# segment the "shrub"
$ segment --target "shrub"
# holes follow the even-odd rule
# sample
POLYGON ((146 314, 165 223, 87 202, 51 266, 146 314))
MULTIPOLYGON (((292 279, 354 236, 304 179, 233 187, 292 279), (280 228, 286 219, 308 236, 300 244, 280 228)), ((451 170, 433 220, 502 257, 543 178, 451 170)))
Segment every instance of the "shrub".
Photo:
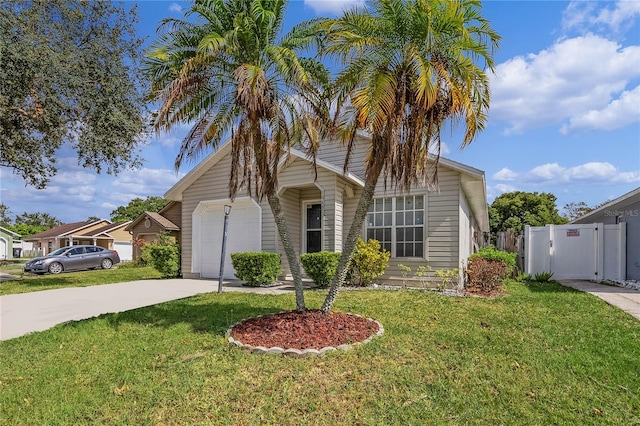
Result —
POLYGON ((301 262, 306 274, 313 279, 314 283, 319 287, 324 288, 328 287, 336 271, 341 254, 341 253, 336 252, 321 251, 321 252, 301 254, 301 262))
POLYGON ((282 271, 281 261, 279 253, 265 252, 240 252, 231 254, 232 263, 238 278, 246 282, 251 286, 259 286, 272 283, 276 281, 277 277, 282 271))
POLYGON ((521 271, 521 272, 518 273, 515 278, 518 282, 522 282, 531 280, 531 275, 521 271))
POLYGON ((141 257, 144 263, 150 265, 159 272, 161 273, 163 278, 168 278, 180 276, 180 248, 173 238, 166 234, 160 234, 158 241, 151 242, 144 245, 141 257))
POLYGON ((499 260, 488 259, 481 257, 475 257, 469 261, 467 269, 467 291, 474 293, 490 294, 501 293, 504 289, 504 279, 509 276, 512 268, 503 261, 499 260))
POLYGON ((492 246, 480 248, 478 252, 473 254, 469 257, 470 262, 474 259, 481 258, 489 260, 498 261, 502 261, 510 268, 509 273, 516 267, 516 253, 510 253, 502 251, 496 249, 492 246))
POLYGON ((351 258, 350 272, 351 284, 362 286, 367 286, 372 284, 374 279, 384 274, 385 271, 389 264, 390 252, 381 248, 380 244, 377 240, 371 239, 365 242, 361 239, 359 239, 355 250, 351 258))
POLYGON ((553 272, 543 272, 539 273, 536 273, 534 276, 535 281, 540 282, 548 282, 553 275, 553 272))
POLYGON ((441 269, 436 271, 435 276, 440 279, 437 282, 437 289, 441 291, 447 289, 451 287, 454 288, 458 287, 460 272, 460 268, 454 268, 449 270, 445 269, 441 269))

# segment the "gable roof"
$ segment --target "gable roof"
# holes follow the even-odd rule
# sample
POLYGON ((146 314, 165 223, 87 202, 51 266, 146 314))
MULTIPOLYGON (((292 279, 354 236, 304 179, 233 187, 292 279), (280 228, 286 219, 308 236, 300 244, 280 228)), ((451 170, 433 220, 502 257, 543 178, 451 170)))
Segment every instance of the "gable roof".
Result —
MULTIPOLYGON (((29 240, 46 238, 51 237, 58 237, 65 236, 71 234, 77 233, 83 229, 96 224, 96 221, 84 221, 80 222, 77 222, 65 224, 50 229, 37 234, 35 234, 25 238, 25 240, 29 240)), ((112 223, 105 219, 100 219, 108 224, 112 223)))
POLYGON ((123 227, 127 226, 132 221, 123 222, 117 223, 107 224, 97 229, 89 231, 85 233, 80 233, 79 235, 93 236, 97 236, 101 234, 105 234, 105 235, 109 236, 108 233, 123 227))
MULTIPOLYGON (((489 225, 488 210, 486 198, 486 184, 484 172, 480 170, 444 157, 439 157, 439 164, 461 173, 462 188, 466 195, 471 209, 481 230, 485 232, 489 232, 489 225)), ((185 190, 219 162, 231 151, 231 143, 227 139, 218 149, 207 156, 164 194, 165 198, 176 201, 182 201, 182 195, 185 190)), ((350 172, 343 173, 341 166, 317 158, 316 163, 318 167, 326 169, 344 177, 360 187, 364 186, 364 178, 350 172)), ((279 167, 286 167, 293 159, 298 158, 312 162, 302 151, 295 149, 290 149, 290 157, 281 159, 279 167)), ((359 136, 365 139, 369 138, 368 134, 359 132, 359 136)), ((437 157, 430 155, 432 161, 437 157)))
POLYGON ((588 223, 591 219, 596 217, 604 211, 625 205, 640 201, 640 187, 639 187, 609 202, 586 214, 572 221, 571 223, 588 223))
MULTIPOLYGON (((160 214, 154 212, 146 211, 133 221, 128 224, 124 230, 131 231, 143 220, 148 218, 153 221, 166 230, 171 231, 179 231, 180 227, 171 221, 160 214)), ((160 210, 163 211, 164 209, 160 210)))
POLYGON ((21 235, 10 230, 1 226, 0 225, 0 230, 5 233, 8 234, 12 235, 14 237, 21 237, 21 235))

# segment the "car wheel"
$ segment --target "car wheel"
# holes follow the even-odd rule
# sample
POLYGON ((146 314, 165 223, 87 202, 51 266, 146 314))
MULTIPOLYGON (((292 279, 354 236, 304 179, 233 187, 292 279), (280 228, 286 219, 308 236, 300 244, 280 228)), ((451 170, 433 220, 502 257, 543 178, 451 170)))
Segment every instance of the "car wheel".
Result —
POLYGON ((111 268, 113 264, 112 260, 107 258, 108 259, 103 259, 101 263, 101 268, 104 269, 109 269, 111 268))
POLYGON ((55 262, 51 264, 50 263, 48 270, 51 274, 58 274, 62 272, 63 271, 63 267, 61 263, 55 262))

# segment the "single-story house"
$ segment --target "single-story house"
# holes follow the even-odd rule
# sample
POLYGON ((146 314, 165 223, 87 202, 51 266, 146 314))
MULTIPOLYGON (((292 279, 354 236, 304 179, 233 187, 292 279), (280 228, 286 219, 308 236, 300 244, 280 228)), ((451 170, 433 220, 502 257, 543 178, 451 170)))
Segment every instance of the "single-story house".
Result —
POLYGON ((122 261, 127 261, 132 259, 132 237, 125 229, 130 222, 112 223, 108 220, 102 219, 103 220, 76 222, 62 225, 25 238, 24 241, 34 242, 34 250, 37 250, 41 255, 45 255, 61 247, 83 244, 88 244, 100 246, 109 249, 117 250, 122 261))
POLYGON ((606 225, 613 224, 626 223, 626 280, 640 280, 640 187, 639 187, 607 203, 571 222, 577 224, 584 224, 601 223, 606 225))
POLYGON ((156 241, 161 233, 165 233, 174 238, 179 245, 181 241, 180 225, 182 221, 182 207, 180 202, 171 201, 157 213, 155 212, 146 211, 126 226, 125 230, 133 236, 134 245, 133 252, 133 259, 135 260, 139 258, 141 254, 141 243, 156 241))
MULTIPOLYGON (((420 265, 430 265, 434 270, 460 268, 483 241, 489 225, 484 172, 457 162, 442 158, 438 167, 439 191, 431 192, 422 187, 416 187, 408 194, 384 189, 382 178, 378 185, 375 198, 362 233, 363 239, 376 238, 391 254, 390 266, 382 278, 386 282, 403 280, 399 264, 411 267, 414 273, 420 265)), ((290 279, 290 273, 268 202, 241 194, 232 202, 228 197, 228 184, 230 173, 230 143, 226 143, 209 155, 166 192, 165 198, 182 203, 182 271, 185 278, 217 278, 219 274, 225 205, 230 205, 224 274, 225 278, 234 278, 234 271, 229 254, 244 251, 268 251, 281 253, 284 272, 282 279, 290 279)), ((369 141, 367 135, 358 135, 349 170, 343 173, 345 149, 339 142, 327 141, 322 144, 317 156, 317 180, 310 160, 301 152, 294 149, 288 158, 279 165, 279 194, 290 234, 299 253, 321 251, 341 251, 364 185, 364 161, 369 141)))
POLYGON ((18 240, 20 237, 20 235, 10 230, 0 226, 0 259, 11 259, 14 257, 13 252, 13 246, 14 240, 18 240))

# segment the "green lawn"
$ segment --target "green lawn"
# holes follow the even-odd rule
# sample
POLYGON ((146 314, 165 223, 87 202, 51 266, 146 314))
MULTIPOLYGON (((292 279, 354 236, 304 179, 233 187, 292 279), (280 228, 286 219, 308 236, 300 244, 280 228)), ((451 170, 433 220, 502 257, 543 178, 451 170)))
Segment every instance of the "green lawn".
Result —
MULTIPOLYGON (((317 425, 340 424, 385 425, 466 424, 578 425, 593 424, 629 425, 640 424, 640 322, 592 296, 553 284, 509 283, 508 296, 492 299, 451 297, 414 291, 357 291, 340 293, 335 310, 357 313, 377 319, 385 326, 385 335, 351 351, 329 353, 323 357, 301 359, 253 354, 229 345, 223 335, 230 325, 244 318, 294 308, 294 295, 272 296, 235 293, 209 294, 59 326, 51 330, 0 343, 0 424, 20 425, 143 424, 183 425, 200 424, 227 425, 317 425)), ((307 292, 308 307, 320 307, 323 291, 307 292)))
POLYGON ((151 267, 130 268, 126 267, 112 269, 64 273, 57 275, 48 274, 44 275, 26 274, 20 269, 3 268, 2 271, 19 277, 18 279, 8 280, 0 282, 0 295, 4 295, 70 287, 82 287, 147 279, 157 279, 161 277, 161 274, 151 267))

